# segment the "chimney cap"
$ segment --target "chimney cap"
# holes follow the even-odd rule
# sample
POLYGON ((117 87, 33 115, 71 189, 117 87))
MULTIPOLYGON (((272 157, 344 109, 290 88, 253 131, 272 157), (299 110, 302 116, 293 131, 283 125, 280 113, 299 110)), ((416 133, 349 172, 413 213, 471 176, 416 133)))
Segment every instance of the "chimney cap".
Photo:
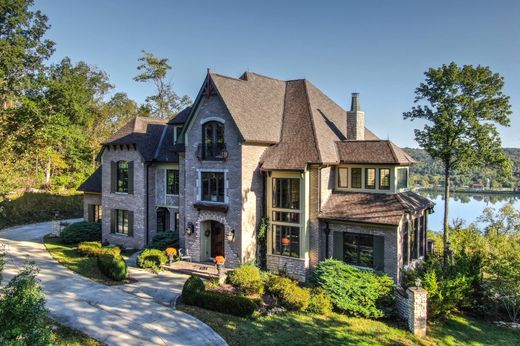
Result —
POLYGON ((359 96, 360 93, 358 92, 353 92, 352 94, 351 107, 350 111, 352 112, 356 112, 361 111, 359 96))

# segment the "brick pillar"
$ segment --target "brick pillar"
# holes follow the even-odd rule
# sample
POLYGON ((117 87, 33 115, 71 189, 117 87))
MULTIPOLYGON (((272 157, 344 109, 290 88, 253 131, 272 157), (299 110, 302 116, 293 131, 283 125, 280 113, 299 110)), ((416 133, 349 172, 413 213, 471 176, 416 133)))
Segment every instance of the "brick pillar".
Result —
POLYGON ((422 288, 418 287, 410 287, 407 291, 409 299, 409 313, 408 324, 409 330, 417 336, 422 338, 426 337, 427 325, 427 291, 422 288))

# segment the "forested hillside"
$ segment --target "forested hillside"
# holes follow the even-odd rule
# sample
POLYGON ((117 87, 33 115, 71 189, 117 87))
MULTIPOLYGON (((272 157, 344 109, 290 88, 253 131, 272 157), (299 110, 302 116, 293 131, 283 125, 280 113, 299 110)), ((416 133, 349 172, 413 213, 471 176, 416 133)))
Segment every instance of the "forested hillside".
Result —
MULTIPOLYGON (((457 187, 469 186, 473 184, 481 184, 485 187, 489 178, 490 187, 495 188, 513 188, 520 185, 520 148, 506 148, 504 149, 513 162, 513 177, 509 178, 500 177, 498 170, 491 168, 487 168, 475 170, 462 174, 454 171, 453 182, 457 187)), ((403 149, 419 162, 412 167, 410 173, 413 186, 417 185, 425 187, 430 187, 442 184, 443 180, 443 168, 440 161, 432 159, 425 150, 414 148, 405 148, 403 149)))
POLYGON ((9 193, 30 188, 49 191, 74 190, 97 166, 95 159, 100 147, 100 143, 131 118, 137 115, 170 118, 191 102, 187 96, 179 97, 174 91, 168 74, 171 69, 167 59, 161 59, 145 51, 137 62, 134 81, 148 83, 154 88, 143 104, 139 104, 113 85, 107 73, 85 61, 73 61, 67 57, 58 57, 59 63, 49 64, 49 58, 54 55, 56 44, 45 36, 50 26, 49 20, 42 12, 32 10, 32 1, 20 0, 11 0, 7 6, 0 5, 0 156, 2 161, 0 171, 0 202, 9 193))

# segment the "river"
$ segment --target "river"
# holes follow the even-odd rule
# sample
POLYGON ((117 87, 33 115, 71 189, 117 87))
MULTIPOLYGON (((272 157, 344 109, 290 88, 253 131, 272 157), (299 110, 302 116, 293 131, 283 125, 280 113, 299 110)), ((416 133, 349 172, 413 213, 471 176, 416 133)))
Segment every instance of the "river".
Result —
MULTIPOLYGON (((456 193, 450 196, 449 211, 449 221, 451 225, 455 219, 460 219, 464 220, 466 224, 477 222, 478 217, 482 215, 483 210, 487 207, 491 207, 497 209, 508 203, 512 204, 518 209, 520 209, 520 195, 504 194, 489 194, 467 193, 456 193)), ((435 231, 442 231, 443 219, 444 199, 441 193, 435 192, 421 192, 420 194, 427 197, 435 203, 434 213, 429 216, 428 223, 428 229, 435 231)))

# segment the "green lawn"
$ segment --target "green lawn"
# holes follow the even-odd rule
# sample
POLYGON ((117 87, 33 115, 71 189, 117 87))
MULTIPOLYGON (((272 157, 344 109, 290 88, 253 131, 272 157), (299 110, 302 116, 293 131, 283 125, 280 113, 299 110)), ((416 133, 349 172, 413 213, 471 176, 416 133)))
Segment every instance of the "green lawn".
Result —
POLYGON ((58 346, 101 346, 106 345, 78 331, 64 326, 57 323, 50 319, 49 320, 49 325, 52 329, 53 339, 53 345, 58 346))
POLYGON ((96 257, 81 256, 77 251, 75 245, 66 245, 61 243, 59 238, 46 236, 44 239, 45 246, 53 258, 58 262, 74 272, 98 282, 108 285, 118 285, 122 284, 107 277, 99 270, 96 257))
POLYGON ((433 326, 427 340, 420 340, 410 333, 404 330, 405 326, 360 318, 355 318, 333 313, 327 316, 297 313, 289 313, 268 317, 258 317, 250 319, 236 317, 185 305, 179 305, 178 309, 186 312, 205 322, 221 335, 231 346, 236 345, 342 345, 350 344, 359 345, 496 345, 511 345, 520 344, 520 332, 515 332, 468 318, 456 317, 444 324, 433 326))

